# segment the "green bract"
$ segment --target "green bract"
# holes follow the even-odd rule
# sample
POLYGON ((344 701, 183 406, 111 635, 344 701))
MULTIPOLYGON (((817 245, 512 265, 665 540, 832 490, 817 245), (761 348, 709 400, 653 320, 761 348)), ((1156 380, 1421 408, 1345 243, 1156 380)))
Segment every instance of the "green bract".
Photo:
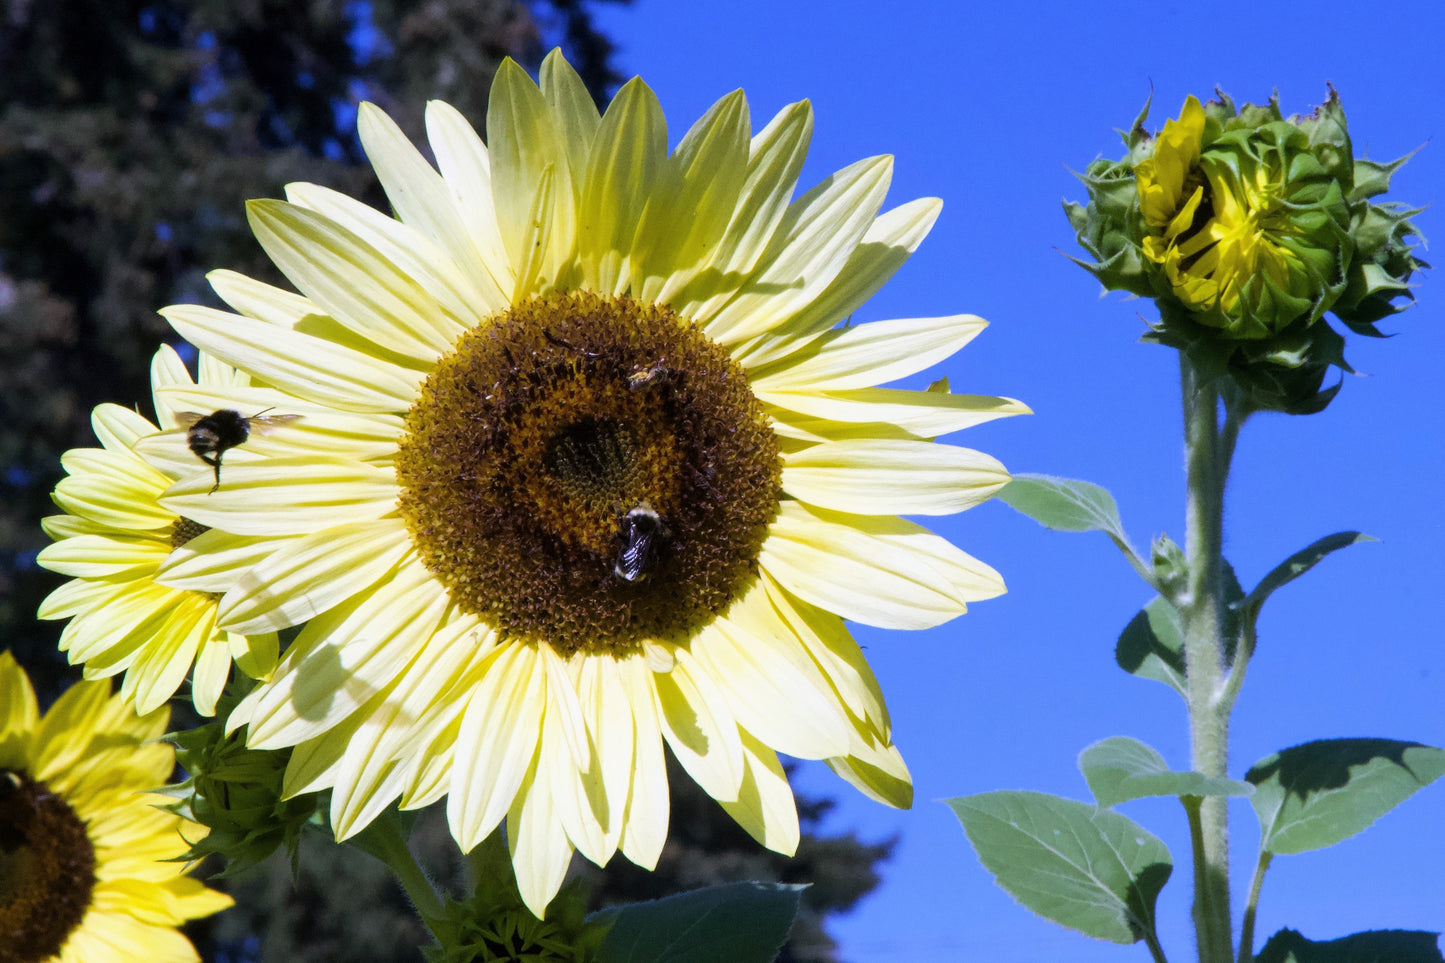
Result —
POLYGON ((1240 386, 1252 407, 1302 413, 1322 409, 1339 387, 1320 388, 1331 364, 1351 371, 1343 357, 1343 336, 1320 319, 1329 311, 1358 335, 1381 336, 1373 322, 1408 306, 1410 276, 1425 265, 1411 247, 1413 210, 1394 203, 1373 204, 1405 158, 1386 164, 1355 160, 1338 96, 1332 89, 1328 101, 1307 117, 1283 117, 1276 102, 1237 109, 1227 96, 1203 106, 1193 96, 1156 136, 1144 131, 1147 104, 1124 139, 1129 152, 1121 161, 1094 161, 1081 177, 1089 191, 1088 205, 1064 204, 1079 241, 1095 261, 1078 261, 1107 287, 1157 299, 1162 317, 1145 339, 1185 350, 1197 367, 1217 376, 1227 372, 1240 386))
MULTIPOLYGON (((185 859, 197 860, 216 852, 226 857, 227 865, 221 875, 233 875, 251 869, 284 845, 296 872, 297 847, 303 827, 316 822, 320 812, 317 793, 300 793, 287 798, 283 783, 284 771, 291 754, 289 750, 257 750, 246 748, 244 732, 227 734, 222 722, 216 721, 169 736, 176 747, 177 761, 189 777, 175 788, 176 807, 210 829, 207 835, 194 844, 185 859)), ((222 719, 235 705, 235 694, 228 691, 223 697, 222 719)))

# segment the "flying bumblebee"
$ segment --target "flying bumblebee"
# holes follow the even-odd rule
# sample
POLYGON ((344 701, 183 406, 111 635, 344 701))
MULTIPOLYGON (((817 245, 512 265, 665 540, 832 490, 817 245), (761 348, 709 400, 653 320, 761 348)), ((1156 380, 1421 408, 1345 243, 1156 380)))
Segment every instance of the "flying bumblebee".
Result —
POLYGON ((243 444, 253 432, 263 435, 280 426, 296 420, 302 416, 296 414, 266 415, 268 408, 255 415, 247 417, 232 409, 220 409, 204 415, 196 412, 182 412, 175 415, 179 426, 188 430, 186 437, 189 449, 205 463, 213 467, 215 475, 215 484, 208 494, 218 490, 220 483, 221 458, 225 451, 243 444))
POLYGON ((644 579, 655 567, 662 549, 671 533, 665 523, 648 501, 644 500, 628 511, 621 519, 618 537, 622 543, 614 564, 613 572, 616 577, 625 581, 634 582, 644 579))

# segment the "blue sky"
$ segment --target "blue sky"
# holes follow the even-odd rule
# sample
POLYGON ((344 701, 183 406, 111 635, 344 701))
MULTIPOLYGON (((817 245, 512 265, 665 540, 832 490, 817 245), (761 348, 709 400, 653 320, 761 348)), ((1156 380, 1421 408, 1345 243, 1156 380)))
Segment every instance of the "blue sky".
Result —
MULTIPOLYGON (((1120 151, 1119 136, 1153 89, 1152 127, 1175 115, 1185 96, 1224 88, 1240 103, 1278 94, 1286 112, 1309 110, 1333 83, 1342 95, 1357 153, 1388 160, 1425 145, 1396 178, 1393 198, 1430 205, 1445 184, 1445 131, 1444 7, 1435 2, 1393 2, 1377 24, 1354 2, 1251 6, 1247 17, 1186 3, 889 3, 678 3, 638 0, 629 8, 598 11, 626 72, 642 74, 667 109, 673 144, 713 100, 740 85, 747 91, 756 129, 786 103, 810 97, 817 119, 805 184, 871 153, 896 155, 889 206, 926 194, 944 198, 944 213, 922 248, 855 321, 973 312, 993 325, 929 378, 947 374, 955 391, 1020 397, 1037 413, 980 427, 949 440, 993 453, 1013 469, 1090 479, 1113 490, 1136 546, 1161 530, 1182 537, 1183 510, 1176 357, 1167 349, 1134 343, 1151 305, 1108 295, 1060 252, 1077 253, 1059 201, 1084 197, 1069 171, 1120 151)), ((820 765, 804 767, 799 785, 840 799, 832 827, 902 839, 879 892, 833 928, 848 960, 1077 961, 1147 959, 1147 951, 1091 941, 1035 917, 993 886, 940 798, 1008 787, 1088 798, 1074 758, 1085 745, 1114 734, 1150 742, 1179 769, 1189 764, 1185 713, 1172 690, 1124 675, 1111 660, 1116 634, 1150 596, 1102 536, 1049 533, 996 502, 937 525, 938 530, 1005 573, 1011 593, 923 634, 857 629, 891 704, 897 740, 914 773, 918 802, 903 814, 866 801, 820 765)), ((1228 504, 1226 551, 1247 588, 1291 552, 1332 531, 1357 528, 1382 539, 1336 555, 1270 600, 1232 734, 1232 775, 1276 749, 1321 737, 1378 736, 1445 745, 1445 654, 1438 602, 1445 562, 1441 472, 1445 450, 1440 368, 1445 361, 1445 295, 1428 275, 1415 308, 1381 325, 1398 337, 1346 349, 1360 372, 1323 415, 1258 417, 1244 429, 1228 504)), ((1322 940, 1369 928, 1445 929, 1445 785, 1416 795, 1365 834, 1325 852, 1277 858, 1264 885, 1259 940, 1285 925, 1322 940)), ((1122 808, 1169 844, 1177 869, 1161 900, 1161 931, 1172 960, 1189 959, 1187 833, 1178 803, 1145 799, 1122 808)), ((1233 813, 1236 902, 1247 887, 1258 831, 1246 802, 1233 813)), ((1438 207, 1416 219, 1426 235, 1445 236, 1438 207)))

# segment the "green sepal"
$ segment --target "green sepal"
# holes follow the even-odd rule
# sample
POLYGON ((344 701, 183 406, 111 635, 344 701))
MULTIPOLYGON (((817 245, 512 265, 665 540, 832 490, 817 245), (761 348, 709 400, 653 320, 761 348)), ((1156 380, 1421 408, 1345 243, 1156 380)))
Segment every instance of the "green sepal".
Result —
POLYGON ((613 920, 606 912, 585 916, 589 892, 580 878, 568 881, 548 905, 544 919, 537 919, 521 900, 506 843, 500 832, 493 832, 467 855, 475 876, 473 893, 462 899, 447 897, 439 914, 425 920, 438 944, 421 950, 427 963, 487 963, 524 960, 530 963, 594 963, 613 920))
POLYGON ((1171 770, 1163 756, 1147 744, 1128 737, 1109 737, 1084 749, 1078 758, 1078 766, 1099 806, 1112 807, 1134 799, 1153 796, 1201 797, 1212 796, 1250 796, 1255 788, 1247 782, 1207 776, 1199 772, 1171 770))
POLYGON ((1388 192, 1392 175, 1414 156, 1415 150, 1393 161, 1382 163, 1362 158, 1355 161, 1353 172, 1353 188, 1349 196, 1349 201, 1354 204, 1388 192))
POLYGON ((1095 276, 1106 289, 1124 291, 1143 297, 1154 297, 1157 292, 1153 272, 1137 241, 1143 230, 1132 166, 1127 163, 1099 160, 1090 164, 1083 174, 1075 174, 1090 192, 1087 206, 1065 200, 1063 206, 1080 246, 1093 257, 1093 263, 1070 256, 1072 261, 1095 276))
POLYGON ((1255 957, 1256 963, 1445 963, 1438 945, 1438 934, 1424 931, 1385 930, 1361 932, 1331 941, 1310 941, 1293 929, 1285 928, 1276 932, 1255 957))
POLYGON ((1340 184, 1348 196, 1354 196, 1357 165, 1353 158, 1353 151, 1341 100, 1337 91, 1331 84, 1327 99, 1308 116, 1291 118, 1294 124, 1307 135, 1310 152, 1320 163, 1328 175, 1340 184))
POLYGON ((752 882, 720 885, 646 902, 610 908, 588 919, 609 921, 610 927, 596 957, 597 963, 699 963, 715 959, 739 963, 769 963, 777 956, 787 938, 806 885, 752 882))
POLYGON ((1414 300, 1410 278, 1430 265, 1415 254, 1418 248, 1411 243, 1412 238, 1424 244, 1424 236, 1409 219, 1423 210, 1392 202, 1372 204, 1362 202, 1356 206, 1352 220, 1352 234, 1356 240, 1356 255, 1348 271, 1346 287, 1332 312, 1354 332, 1371 336, 1381 336, 1372 324, 1410 306, 1414 300))
POLYGON ((304 793, 283 799, 283 776, 291 756, 291 749, 261 750, 246 747, 244 728, 227 736, 223 721, 241 698, 244 684, 234 680, 220 699, 217 719, 192 729, 168 734, 165 738, 176 746, 176 762, 188 778, 166 791, 178 800, 166 807, 208 827, 207 834, 195 842, 181 860, 194 861, 216 853, 227 861, 217 876, 236 876, 259 864, 280 847, 287 851, 294 876, 298 873, 299 841, 307 827, 324 827, 329 793, 304 793))
POLYGON ((1252 766, 1244 777, 1257 788, 1250 801, 1262 826, 1261 847, 1274 854, 1290 854, 1325 848, 1359 833, 1404 800, 1445 773, 1445 750, 1414 743, 1380 739, 1336 739, 1311 742, 1275 753, 1252 766))
POLYGON ((1210 379, 1227 380, 1235 385, 1246 408, 1253 411, 1270 410, 1291 414, 1309 414, 1322 410, 1340 390, 1341 384, 1322 386, 1332 364, 1353 373, 1342 357, 1343 338, 1323 321, 1307 328, 1301 323, 1263 341, 1230 341, 1215 330, 1198 323, 1179 303, 1168 298, 1158 301, 1162 321, 1153 323, 1140 341, 1160 344, 1183 351, 1194 368, 1210 379))
POLYGON ((1042 793, 1002 791, 944 800, 957 815, 981 862, 1003 889, 1036 914, 1094 937, 1126 945, 1154 935, 1156 898, 1172 872, 1172 860, 1164 843, 1133 821, 1111 810, 1042 793))

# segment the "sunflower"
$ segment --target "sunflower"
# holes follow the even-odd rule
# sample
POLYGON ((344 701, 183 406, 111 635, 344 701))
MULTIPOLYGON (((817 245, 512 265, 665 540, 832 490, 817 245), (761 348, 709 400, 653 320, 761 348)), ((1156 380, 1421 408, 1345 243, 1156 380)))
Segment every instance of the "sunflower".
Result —
POLYGON ((892 158, 861 160, 792 200, 813 123, 808 103, 791 104, 754 136, 741 91, 718 100, 671 152, 656 96, 634 78, 600 117, 573 69, 555 52, 543 63, 540 87, 508 60, 494 78, 485 143, 452 107, 433 101, 425 114, 436 170, 376 106, 361 107, 359 133, 396 214, 392 218, 315 184, 290 184, 287 201, 252 201, 248 212, 259 241, 300 295, 221 271, 210 280, 236 314, 190 305, 162 311, 184 338, 276 389, 397 431, 386 457, 358 458, 342 436, 302 453, 236 465, 215 495, 206 477, 179 482, 161 503, 208 526, 287 542, 250 570, 239 567, 220 605, 221 625, 248 634, 306 622, 274 673, 229 718, 257 748, 294 746, 286 791, 331 790, 333 829, 344 839, 394 801, 413 809, 446 797, 452 834, 469 851, 504 820, 522 895, 539 916, 559 887, 574 849, 600 865, 618 850, 644 868, 656 865, 669 821, 663 748, 758 841, 791 854, 800 835, 792 794, 776 753, 823 760, 870 797, 907 807, 912 791, 877 684, 843 620, 899 629, 935 626, 1004 589, 998 573, 900 514, 949 514, 985 501, 1008 480, 997 460, 932 438, 1027 409, 1013 400, 879 387, 948 357, 985 325, 969 315, 837 326, 889 278, 930 229, 941 203, 920 199, 880 215, 892 158))
POLYGON ((9 652, 0 652, 0 933, 5 934, 0 959, 24 963, 52 960, 67 963, 167 963, 200 959, 177 926, 231 906, 231 897, 204 887, 174 860, 190 847, 182 832, 195 836, 204 830, 163 808, 170 798, 147 791, 170 778, 175 756, 171 746, 155 741, 165 729, 168 713, 162 709, 139 717, 121 696, 111 696, 108 682, 79 682, 67 690, 42 718, 27 676, 9 652))
MULTIPOLYGON (((44 518, 42 527, 56 542, 39 553, 40 565, 74 579, 54 591, 39 607, 42 619, 72 618, 62 633, 60 646, 72 663, 84 663, 86 679, 102 678, 125 672, 120 695, 136 702, 139 713, 149 713, 173 696, 194 665, 192 698, 197 711, 211 716, 234 661, 250 674, 260 677, 274 666, 277 656, 276 636, 270 632, 248 637, 220 628, 216 622, 218 593, 170 587, 161 581, 161 570, 193 555, 223 533, 207 534, 206 527, 160 506, 157 498, 176 480, 205 466, 181 446, 183 456, 149 463, 140 452, 159 428, 135 412, 110 403, 95 408, 91 422, 103 448, 70 450, 61 459, 68 476, 58 484, 53 498, 68 514, 44 518)), ((163 423, 174 427, 179 413, 160 396, 162 389, 194 387, 182 362, 170 346, 163 346, 153 358, 151 375, 157 413, 163 423)), ((247 383, 245 377, 203 356, 200 366, 203 384, 237 388, 247 383)), ((254 559, 257 543, 237 545, 231 547, 254 559)))

